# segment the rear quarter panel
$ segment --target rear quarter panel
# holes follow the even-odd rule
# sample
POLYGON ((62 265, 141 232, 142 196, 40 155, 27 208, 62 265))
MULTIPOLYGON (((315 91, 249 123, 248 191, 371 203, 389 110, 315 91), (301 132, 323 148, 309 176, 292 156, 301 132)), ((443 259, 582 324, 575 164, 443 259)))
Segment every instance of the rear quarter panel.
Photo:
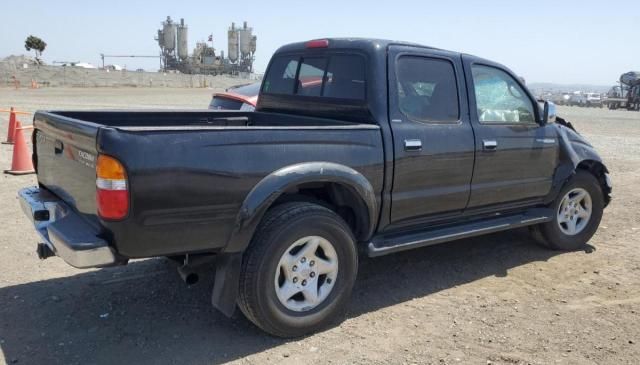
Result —
POLYGON ((133 258, 219 250, 225 246, 233 229, 241 206, 251 189, 270 173, 287 166, 304 162, 331 162, 351 167, 367 178, 379 200, 383 183, 383 149, 380 128, 369 125, 329 127, 173 127, 150 129, 124 128, 120 129, 106 128, 101 130, 98 140, 98 152, 112 155, 124 163, 128 174, 130 194, 130 214, 124 221, 114 222, 102 221, 112 241, 122 255, 133 258))

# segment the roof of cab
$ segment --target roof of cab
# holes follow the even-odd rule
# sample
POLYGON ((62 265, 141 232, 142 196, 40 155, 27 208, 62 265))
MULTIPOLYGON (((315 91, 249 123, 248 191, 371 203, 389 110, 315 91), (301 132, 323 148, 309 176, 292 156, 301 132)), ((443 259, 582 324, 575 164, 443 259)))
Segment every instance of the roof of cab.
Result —
MULTIPOLYGON (((415 43, 382 39, 364 38, 319 38, 316 40, 323 40, 325 39, 329 41, 328 49, 337 48, 343 48, 360 49, 370 51, 381 50, 385 50, 388 46, 393 45, 408 46, 432 49, 437 49, 435 48, 415 43)), ((276 51, 277 53, 284 52, 305 50, 307 42, 312 40, 307 41, 292 43, 282 46, 276 51)))
MULTIPOLYGON (((487 59, 470 54, 433 47, 411 42, 384 39, 368 38, 356 38, 318 38, 313 40, 328 40, 328 47, 319 49, 358 49, 369 54, 375 54, 386 53, 388 46, 404 46, 436 50, 446 52, 453 56, 468 56, 476 62, 480 62, 491 65, 499 65, 506 69, 503 65, 487 59)), ((302 51, 313 50, 306 47, 306 44, 312 40, 307 41, 291 43, 281 46, 276 53, 298 52, 302 51)))

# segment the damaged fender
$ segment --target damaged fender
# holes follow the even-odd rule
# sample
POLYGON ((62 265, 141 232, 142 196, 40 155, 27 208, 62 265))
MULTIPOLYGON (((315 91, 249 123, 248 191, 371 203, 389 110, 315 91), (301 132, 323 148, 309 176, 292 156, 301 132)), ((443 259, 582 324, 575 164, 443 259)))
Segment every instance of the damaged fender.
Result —
POLYGON ((557 131, 560 154, 559 157, 560 162, 555 172, 551 191, 545 200, 548 203, 552 202, 564 185, 575 173, 577 169, 584 169, 589 171, 597 177, 603 190, 605 202, 605 207, 610 201, 612 188, 608 173, 609 173, 600 156, 595 149, 586 139, 576 132, 571 124, 562 120, 561 124, 555 124, 557 131))

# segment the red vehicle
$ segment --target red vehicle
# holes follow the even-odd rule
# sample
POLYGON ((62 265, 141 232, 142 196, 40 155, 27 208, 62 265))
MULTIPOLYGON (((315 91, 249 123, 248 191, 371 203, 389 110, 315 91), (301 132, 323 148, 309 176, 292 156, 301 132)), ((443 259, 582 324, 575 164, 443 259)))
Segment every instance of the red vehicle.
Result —
POLYGON ((257 83, 240 85, 229 88, 224 92, 214 94, 208 109, 221 110, 231 110, 254 111, 257 101, 261 83, 257 83))
MULTIPOLYGON (((231 110, 254 111, 256 106, 260 89, 261 83, 259 83, 237 85, 229 88, 224 92, 214 94, 208 109, 219 110, 231 110)), ((299 93, 303 95, 313 95, 320 92, 320 88, 322 83, 322 76, 304 78, 300 83, 301 88, 299 93)))

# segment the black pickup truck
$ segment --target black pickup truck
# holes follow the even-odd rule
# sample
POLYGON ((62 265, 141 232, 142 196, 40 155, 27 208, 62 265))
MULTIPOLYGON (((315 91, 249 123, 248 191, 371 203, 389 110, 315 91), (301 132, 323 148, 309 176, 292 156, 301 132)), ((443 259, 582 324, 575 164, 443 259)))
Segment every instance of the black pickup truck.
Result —
POLYGON ((120 265, 137 258, 168 257, 180 263, 179 270, 189 284, 197 280, 191 269, 198 264, 216 263, 212 303, 228 316, 238 307, 255 325, 276 336, 296 336, 315 331, 341 318, 357 275, 358 251, 375 256, 528 225, 539 242, 552 249, 573 250, 585 245, 595 232, 610 198, 611 186, 607 170, 594 148, 579 134, 557 122, 553 104, 541 106, 513 72, 499 64, 473 56, 408 43, 367 39, 322 39, 282 46, 274 55, 264 76, 256 112, 176 111, 40 111, 34 116, 33 155, 39 186, 20 190, 21 205, 43 239, 37 250, 41 259, 55 255, 78 268, 120 265))

